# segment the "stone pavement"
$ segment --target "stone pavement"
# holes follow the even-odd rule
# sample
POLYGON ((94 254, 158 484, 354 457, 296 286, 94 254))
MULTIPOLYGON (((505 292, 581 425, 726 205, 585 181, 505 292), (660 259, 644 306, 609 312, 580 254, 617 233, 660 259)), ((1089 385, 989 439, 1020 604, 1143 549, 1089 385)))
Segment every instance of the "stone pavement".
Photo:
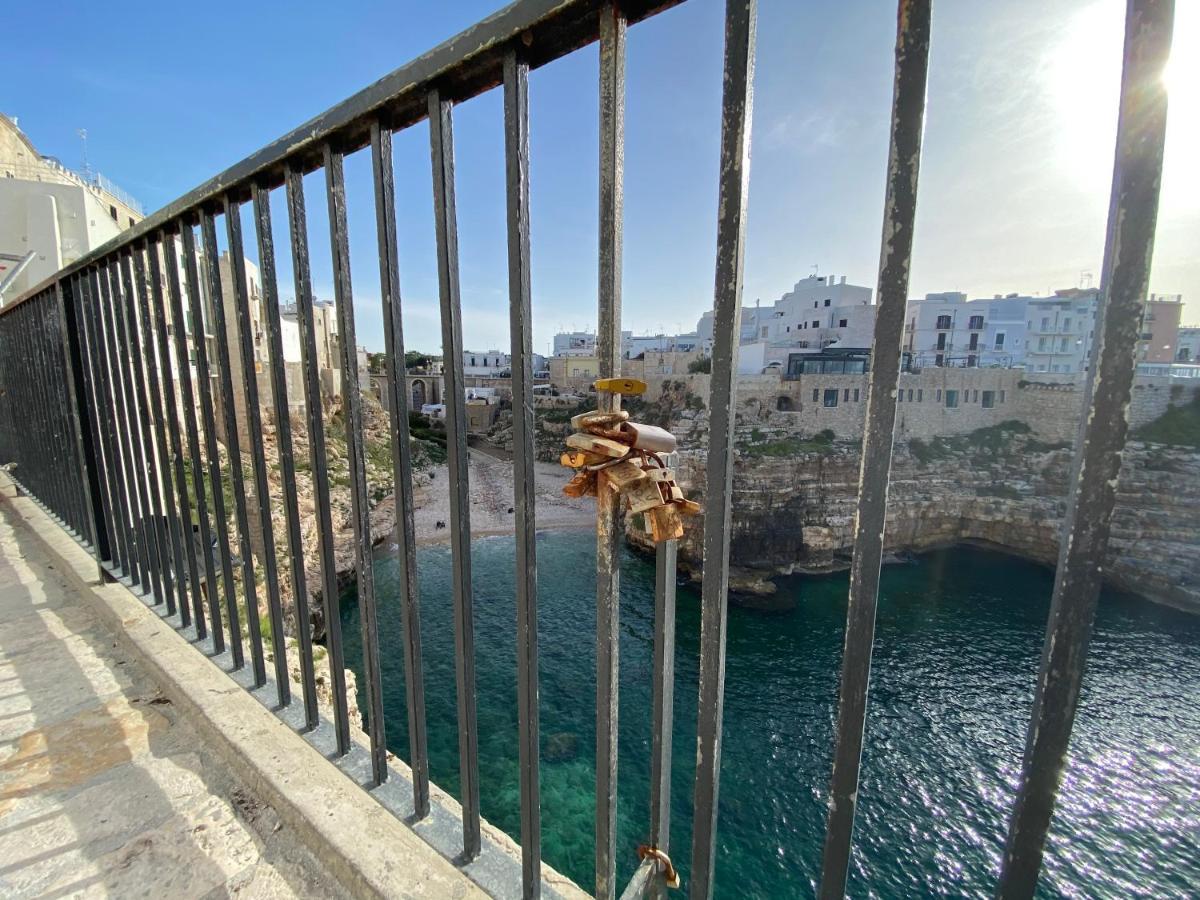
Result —
POLYGON ((252 796, 202 745, 195 732, 118 644, 0 497, 0 897, 116 896, 121 897, 337 897, 346 893, 281 823, 274 810, 252 796))

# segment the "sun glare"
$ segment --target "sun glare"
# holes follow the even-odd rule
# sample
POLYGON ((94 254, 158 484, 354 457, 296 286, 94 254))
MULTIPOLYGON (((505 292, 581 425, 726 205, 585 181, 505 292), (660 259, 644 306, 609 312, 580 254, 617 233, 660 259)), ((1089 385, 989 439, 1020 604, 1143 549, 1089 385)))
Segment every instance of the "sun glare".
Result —
MULTIPOLYGON (((1076 13, 1069 21, 1060 40, 1049 53, 1046 62, 1046 85, 1051 106, 1058 167, 1079 189, 1106 197, 1111 176, 1120 83, 1125 4, 1118 0, 1099 0, 1076 13)), ((1200 169, 1194 163, 1200 156, 1200 1, 1177 4, 1171 57, 1163 77, 1169 93, 1168 131, 1162 202, 1162 212, 1200 210, 1200 169)))

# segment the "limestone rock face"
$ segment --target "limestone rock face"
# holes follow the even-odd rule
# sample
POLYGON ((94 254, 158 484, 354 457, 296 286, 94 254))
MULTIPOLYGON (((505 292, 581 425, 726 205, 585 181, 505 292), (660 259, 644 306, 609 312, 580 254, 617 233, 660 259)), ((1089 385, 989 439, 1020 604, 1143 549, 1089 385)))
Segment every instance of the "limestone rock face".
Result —
MULTIPOLYGON (((963 542, 986 543, 1038 562, 1055 565, 1064 521, 1073 450, 1061 444, 1047 444, 1018 429, 923 443, 897 444, 894 454, 885 537, 886 551, 921 551, 963 542)), ((756 585, 775 575, 803 572, 825 572, 849 567, 861 458, 858 444, 774 435, 741 424, 736 442, 731 543, 732 585, 756 594, 756 585)), ((1200 453, 1131 441, 1126 450, 1120 476, 1105 575, 1108 582, 1160 602, 1200 613, 1200 453)), ((706 446, 683 450, 677 478, 689 497, 704 503, 706 446)), ((681 565, 698 578, 702 565, 703 515, 686 519, 679 555, 681 565)), ((650 549, 648 536, 634 519, 626 524, 631 542, 650 549)))

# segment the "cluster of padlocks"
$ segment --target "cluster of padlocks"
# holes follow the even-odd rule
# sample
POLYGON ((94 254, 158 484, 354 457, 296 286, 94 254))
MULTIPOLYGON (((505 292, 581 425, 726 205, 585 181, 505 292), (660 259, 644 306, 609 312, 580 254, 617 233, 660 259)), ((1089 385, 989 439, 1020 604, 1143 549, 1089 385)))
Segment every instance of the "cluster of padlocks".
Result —
MULTIPOLYGON (((574 432, 566 439, 567 451, 559 458, 562 465, 576 470, 576 474, 563 488, 563 493, 573 497, 596 496, 600 490, 612 490, 620 495, 630 513, 643 513, 655 543, 681 538, 683 534, 681 514, 694 514, 700 512, 700 505, 685 498, 662 455, 675 453, 677 445, 675 436, 661 427, 629 421, 628 411, 618 410, 611 412, 592 411, 575 416, 570 420, 574 432)), ((626 393, 634 393, 642 383, 624 379, 626 393)))

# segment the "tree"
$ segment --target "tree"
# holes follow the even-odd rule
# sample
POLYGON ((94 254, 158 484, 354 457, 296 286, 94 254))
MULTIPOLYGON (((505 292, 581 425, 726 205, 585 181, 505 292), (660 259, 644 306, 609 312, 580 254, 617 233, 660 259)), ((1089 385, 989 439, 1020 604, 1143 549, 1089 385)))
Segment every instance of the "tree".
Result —
POLYGON ((383 374, 385 370, 385 354, 381 352, 379 353, 367 353, 368 363, 368 371, 372 374, 383 374))
POLYGON ((705 374, 711 374, 711 357, 702 357, 692 361, 688 365, 688 374, 695 374, 700 373, 705 374))
POLYGON ((427 367, 431 361, 431 357, 417 351, 407 351, 405 354, 405 368, 408 369, 427 367))

